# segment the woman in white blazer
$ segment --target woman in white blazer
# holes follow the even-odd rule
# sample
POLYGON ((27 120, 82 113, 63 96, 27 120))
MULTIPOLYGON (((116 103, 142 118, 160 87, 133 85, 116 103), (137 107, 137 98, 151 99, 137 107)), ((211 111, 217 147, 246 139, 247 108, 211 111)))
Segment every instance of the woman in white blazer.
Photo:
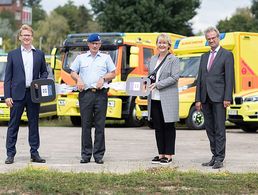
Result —
POLYGON ((157 55, 152 56, 151 61, 148 67, 149 77, 157 67, 162 63, 156 74, 156 80, 149 86, 151 91, 151 92, 148 98, 148 111, 149 115, 147 119, 152 120, 155 132, 156 141, 159 155, 153 158, 152 163, 166 164, 170 164, 172 161, 172 157, 175 153, 175 145, 176 133, 175 124, 179 119, 179 108, 178 85, 179 73, 180 69, 179 65, 179 61, 177 57, 170 53, 171 39, 167 34, 163 33, 158 36, 156 41, 158 53, 157 55))

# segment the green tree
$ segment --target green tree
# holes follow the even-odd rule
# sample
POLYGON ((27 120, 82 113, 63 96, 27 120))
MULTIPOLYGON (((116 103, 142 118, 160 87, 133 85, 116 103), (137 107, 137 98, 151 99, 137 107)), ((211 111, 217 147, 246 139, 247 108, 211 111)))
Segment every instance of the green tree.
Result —
POLYGON ((47 16, 45 20, 39 21, 39 23, 38 27, 35 32, 34 40, 33 44, 37 47, 42 49, 45 53, 50 53, 52 48, 58 46, 62 45, 63 42, 66 36, 69 32, 69 26, 67 20, 62 16, 53 11, 49 16, 47 16))
POLYGON ((258 0, 252 0, 252 2, 251 11, 254 16, 255 20, 258 20, 258 0))
POLYGON ((254 18, 251 12, 250 8, 238 8, 231 18, 227 18, 224 20, 220 20, 218 23, 217 27, 221 32, 225 32, 242 31, 255 31, 254 20, 254 18))
POLYGON ((5 52, 7 52, 15 47, 16 41, 17 43, 16 35, 15 30, 16 32, 16 23, 15 19, 14 14, 8 11, 4 11, 0 13, 0 35, 3 39, 3 45, 2 47, 5 52))
POLYGON ((0 32, 0 37, 4 38, 3 39, 3 43, 2 47, 5 52, 9 52, 8 51, 14 48, 15 44, 16 36, 13 31, 10 23, 10 20, 9 20, 5 18, 4 19, 0 18, 0 27, 1 25, 0 32))
POLYGON ((35 28, 37 27, 38 23, 40 20, 44 20, 47 15, 45 11, 42 7, 41 2, 41 0, 26 0, 25 3, 26 4, 32 7, 32 27, 35 28))
MULTIPOLYGON (((13 13, 7 10, 3 10, 5 11, 0 12, 0 18, 3 19, 7 19, 9 22, 8 21, 9 25, 9 29, 10 27, 13 31, 16 30, 16 22, 15 17, 13 13)), ((1 28, 3 28, 2 25, 1 28)))
POLYGON ((84 6, 80 6, 78 7, 74 5, 73 1, 69 0, 68 1, 64 6, 58 6, 54 11, 59 14, 63 16, 67 19, 71 32, 72 33, 89 32, 93 30, 88 27, 92 27, 95 29, 97 28, 97 25, 92 25, 90 26, 89 23, 93 24, 92 23, 94 22, 91 15, 89 10, 84 6))
POLYGON ((104 31, 111 31, 134 32, 171 32, 186 35, 192 35, 192 30, 190 21, 196 14, 196 10, 200 5, 200 0, 129 0, 90 0, 93 11, 96 16, 97 20, 101 25, 104 31))
POLYGON ((258 0, 253 0, 252 2, 251 11, 253 15, 254 19, 254 21, 253 28, 255 32, 258 32, 258 0))

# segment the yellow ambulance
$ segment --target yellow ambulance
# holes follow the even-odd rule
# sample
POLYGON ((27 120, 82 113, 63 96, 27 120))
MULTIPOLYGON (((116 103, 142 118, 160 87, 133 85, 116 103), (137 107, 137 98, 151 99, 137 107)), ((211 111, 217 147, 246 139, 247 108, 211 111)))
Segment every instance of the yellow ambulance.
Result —
MULTIPOLYGON (((99 33, 102 39, 102 47, 100 48, 101 52, 109 53, 116 67, 116 77, 112 80, 112 84, 117 84, 124 85, 128 77, 140 77, 147 76, 148 71, 147 69, 147 65, 150 61, 151 56, 156 52, 156 38, 161 33, 122 33, 99 33)), ((126 126, 140 126, 144 124, 144 119, 148 116, 147 109, 147 97, 134 97, 127 94, 125 90, 118 90, 110 89, 108 93, 108 106, 106 115, 108 120, 123 121, 126 126)), ((70 68, 71 64, 78 54, 88 51, 87 42, 88 33, 82 33, 80 34, 69 34, 62 47, 58 49, 54 48, 52 52, 53 58, 62 61, 60 77, 60 84, 64 83, 73 86, 75 84, 70 75, 70 68)), ((81 123, 80 113, 78 99, 78 91, 67 94, 59 94, 57 100, 57 112, 58 116, 65 116, 70 117, 71 121, 75 126, 79 126, 81 123)), ((183 36, 171 33, 168 33, 174 43, 176 39, 182 38, 183 36)), ((53 59, 52 63, 58 64, 53 59)), ((55 66, 51 66, 55 69, 55 66)))
MULTIPOLYGON (((200 129, 204 128, 204 120, 203 113, 195 110, 195 99, 196 81, 200 62, 200 58, 203 53, 208 52, 210 48, 204 36, 195 36, 191 37, 187 37, 176 41, 174 48, 174 52, 176 56, 180 59, 180 72, 179 87, 180 95, 179 99, 180 103, 180 120, 185 123, 191 129, 200 129)), ((234 93, 238 93, 244 90, 258 88, 258 41, 258 33, 240 32, 232 32, 228 33, 220 33, 220 45, 224 48, 233 52, 234 57, 235 79, 234 93)))
MULTIPOLYGON (((9 121, 10 117, 10 110, 5 103, 4 96, 4 89, 3 85, 4 81, 5 70, 7 63, 7 54, 1 54, 0 57, 0 121, 9 121)), ((42 103, 40 107, 40 111, 39 116, 41 118, 57 116, 56 105, 56 101, 51 101, 53 102, 42 103)), ((49 73, 49 78, 53 77, 52 70, 50 66, 50 58, 46 58, 46 61, 49 73)), ((21 120, 23 121, 27 121, 26 110, 25 110, 22 116, 21 120)))
POLYGON ((235 94, 234 99, 234 104, 232 104, 228 110, 228 120, 233 123, 234 123, 246 132, 256 132, 258 129, 258 88, 254 89, 243 91, 237 94, 235 94))

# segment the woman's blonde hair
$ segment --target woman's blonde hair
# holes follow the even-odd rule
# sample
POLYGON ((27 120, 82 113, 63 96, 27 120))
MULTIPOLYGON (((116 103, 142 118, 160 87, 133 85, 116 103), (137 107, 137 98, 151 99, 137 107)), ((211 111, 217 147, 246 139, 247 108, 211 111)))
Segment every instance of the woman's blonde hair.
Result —
POLYGON ((159 39, 164 39, 168 44, 169 45, 168 50, 169 50, 172 44, 172 41, 169 35, 165 33, 161 33, 160 36, 159 34, 156 40, 156 44, 157 44, 159 39))

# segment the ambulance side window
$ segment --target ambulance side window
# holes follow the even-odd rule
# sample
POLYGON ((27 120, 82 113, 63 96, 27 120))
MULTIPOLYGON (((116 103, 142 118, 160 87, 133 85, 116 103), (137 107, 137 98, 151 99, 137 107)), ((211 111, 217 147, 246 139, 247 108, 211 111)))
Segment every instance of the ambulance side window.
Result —
POLYGON ((132 47, 128 46, 123 46, 122 59, 122 64, 121 69, 122 67, 121 74, 122 72, 121 76, 121 80, 124 81, 126 81, 127 78, 129 73, 132 71, 132 67, 131 69, 129 65, 130 52, 130 48, 132 47))
POLYGON ((151 58, 154 53, 153 49, 149 48, 143 48, 143 52, 144 64, 144 69, 147 70, 148 70, 148 68, 151 58))

